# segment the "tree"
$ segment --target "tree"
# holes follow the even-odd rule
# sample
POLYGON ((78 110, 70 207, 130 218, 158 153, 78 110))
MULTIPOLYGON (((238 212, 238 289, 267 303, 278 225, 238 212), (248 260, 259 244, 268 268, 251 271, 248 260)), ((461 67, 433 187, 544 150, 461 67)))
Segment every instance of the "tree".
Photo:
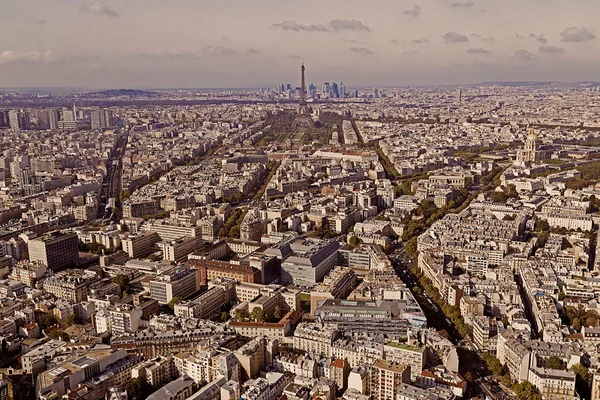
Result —
POLYGON ((438 335, 443 338, 448 339, 450 338, 450 336, 446 330, 439 330, 441 331, 437 331, 438 335))
POLYGON ((506 203, 508 196, 502 191, 493 191, 489 196, 492 201, 496 203, 506 203))
POLYGON ((542 400, 542 397, 536 387, 532 385, 529 381, 524 381, 514 386, 514 390, 516 394, 518 399, 529 400, 542 400))
POLYGON ((249 318, 248 310, 245 308, 239 308, 235 310, 234 316, 236 320, 237 321, 242 322, 249 318))
POLYGON ((578 332, 582 331, 581 330, 582 325, 580 320, 579 318, 575 318, 572 322, 572 328, 578 332))
POLYGON ((502 365, 498 359, 487 352, 484 352, 481 357, 482 359, 486 364, 489 370, 494 374, 498 376, 504 375, 503 374, 504 370, 502 365))
POLYGON ((416 285, 412 288, 413 293, 417 295, 418 296, 419 296, 423 293, 422 292, 421 288, 416 285))
POLYGON ((228 235, 230 238, 240 238, 240 227, 237 225, 236 225, 232 227, 229 232, 228 235))
POLYGON ((550 230, 550 227, 548 222, 544 220, 538 219, 535 223, 535 231, 540 232, 546 232, 550 230))
POLYGON ((348 242, 349 245, 353 248, 357 247, 360 243, 360 239, 359 238, 355 236, 351 236, 348 242))
POLYGON ((59 329, 55 329, 50 332, 48 336, 50 339, 57 340, 61 340, 66 342, 70 340, 70 338, 68 334, 59 329))
POLYGON ((506 193, 509 198, 519 198, 519 195, 515 185, 513 184, 509 184, 508 186, 507 184, 507 189, 506 193))
POLYGON ((167 306, 172 310, 174 310, 174 306, 182 300, 180 297, 176 296, 177 297, 173 297, 168 303, 167 306))
POLYGON ((154 388, 143 378, 135 378, 126 382, 123 387, 127 392, 129 400, 144 400, 148 397, 154 392, 154 388))
POLYGON ((265 322, 266 317, 265 313, 263 309, 259 307, 254 307, 250 313, 250 317, 253 321, 258 322, 265 322))
POLYGON ((273 318, 277 320, 278 322, 282 317, 282 313, 281 309, 278 304, 275 308, 273 315, 273 318))
POLYGON ((118 284, 121 288, 122 289, 126 289, 129 285, 129 279, 126 275, 120 274, 119 274, 113 278, 112 281, 113 283, 118 284))
POLYGON ((537 239, 537 247, 540 248, 545 247, 545 245, 547 241, 549 238, 550 233, 547 231, 543 231, 539 233, 537 239))
POLYGON ((560 370, 564 370, 566 367, 566 363, 562 360, 559 358, 555 356, 551 356, 546 360, 545 367, 549 369, 560 370))
POLYGON ((71 314, 66 320, 65 325, 66 323, 66 327, 69 327, 76 324, 80 324, 82 322, 79 317, 75 314, 71 314))
POLYGON ((42 317, 41 322, 41 329, 45 329, 51 326, 58 324, 58 320, 54 315, 47 313, 42 317))
POLYGON ((574 372, 576 376, 576 389, 581 398, 590 398, 591 390, 589 384, 589 370, 584 366, 580 363, 573 365, 570 369, 570 371, 574 372))
POLYGON ((221 320, 222 322, 226 322, 229 318, 229 314, 225 311, 221 313, 221 320))

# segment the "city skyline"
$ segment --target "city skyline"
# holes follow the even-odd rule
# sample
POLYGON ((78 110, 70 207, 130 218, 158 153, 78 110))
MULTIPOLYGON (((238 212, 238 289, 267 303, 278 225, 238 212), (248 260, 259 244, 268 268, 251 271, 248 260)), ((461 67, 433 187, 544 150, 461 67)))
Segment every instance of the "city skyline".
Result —
POLYGON ((165 9, 156 1, 54 1, 26 0, 4 4, 1 18, 0 37, 11 39, 0 42, 0 87, 180 88, 269 87, 281 82, 297 82, 296 68, 302 59, 312 67, 309 82, 344 81, 353 87, 453 85, 472 84, 491 81, 600 81, 598 29, 594 17, 600 10, 600 3, 582 0, 574 2, 533 0, 523 4, 513 0, 499 4, 487 0, 467 1, 442 0, 393 2, 381 0, 376 7, 355 1, 331 1, 324 5, 309 1, 299 4, 262 0, 248 4, 238 1, 203 4, 182 0, 165 9), (562 15, 558 23, 555 15, 562 15))

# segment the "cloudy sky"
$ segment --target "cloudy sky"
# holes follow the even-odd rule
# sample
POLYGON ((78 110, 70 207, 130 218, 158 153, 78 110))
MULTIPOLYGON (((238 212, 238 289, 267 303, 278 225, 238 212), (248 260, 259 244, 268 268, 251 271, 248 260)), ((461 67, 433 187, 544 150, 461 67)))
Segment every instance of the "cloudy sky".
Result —
POLYGON ((467 84, 488 81, 532 80, 583 81, 600 79, 600 0, 206 0, 0 0, 0 87, 39 86, 160 88, 167 87, 255 87, 287 82, 297 84, 299 64, 303 59, 307 66, 307 80, 318 85, 325 81, 344 81, 346 86, 467 84))

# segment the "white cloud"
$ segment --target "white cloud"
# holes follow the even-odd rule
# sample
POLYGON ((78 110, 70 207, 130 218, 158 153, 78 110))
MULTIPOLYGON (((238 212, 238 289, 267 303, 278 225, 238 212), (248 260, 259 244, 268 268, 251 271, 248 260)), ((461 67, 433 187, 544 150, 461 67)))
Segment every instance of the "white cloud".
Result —
POLYGON ((445 43, 460 43, 469 42, 469 40, 467 36, 456 32, 449 32, 444 35, 443 36, 445 43))
POLYGON ((92 2, 83 4, 80 8, 80 11, 86 13, 90 13, 107 16, 113 18, 119 17, 119 14, 113 9, 107 6, 100 1, 96 0, 92 2))
POLYGON ((13 51, 4 51, 0 53, 0 64, 19 63, 49 63, 54 61, 54 57, 50 51, 42 52, 34 51, 21 53, 13 51))
POLYGON ((531 61, 535 59, 536 58, 534 54, 526 50, 522 49, 515 52, 515 57, 518 59, 522 60, 531 61))
POLYGON ((589 28, 585 27, 580 28, 574 27, 570 27, 561 32, 560 34, 562 38, 562 42, 582 42, 592 40, 596 38, 596 34, 589 28))

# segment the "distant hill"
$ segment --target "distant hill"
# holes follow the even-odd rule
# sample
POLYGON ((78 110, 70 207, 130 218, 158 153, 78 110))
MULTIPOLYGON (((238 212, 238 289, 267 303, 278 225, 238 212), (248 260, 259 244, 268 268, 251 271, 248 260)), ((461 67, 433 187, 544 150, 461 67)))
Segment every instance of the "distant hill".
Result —
POLYGON ((107 90, 89 93, 87 94, 88 96, 107 97, 146 97, 155 95, 158 93, 147 91, 138 90, 130 89, 113 89, 111 90, 107 90))
POLYGON ((508 82, 485 82, 479 85, 482 86, 506 86, 510 87, 529 86, 543 86, 547 85, 556 84, 560 82, 553 82, 531 81, 510 81, 508 82))

